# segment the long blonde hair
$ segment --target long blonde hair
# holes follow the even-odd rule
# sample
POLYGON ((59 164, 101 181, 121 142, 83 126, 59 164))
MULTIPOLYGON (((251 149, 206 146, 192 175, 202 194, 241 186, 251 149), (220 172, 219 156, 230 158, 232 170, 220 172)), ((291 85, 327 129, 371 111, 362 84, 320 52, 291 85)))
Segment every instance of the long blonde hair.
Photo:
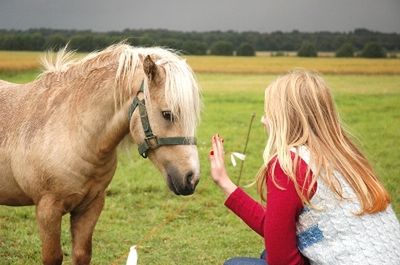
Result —
POLYGON ((293 161, 289 150, 304 145, 309 149, 311 156, 311 162, 315 167, 313 174, 305 174, 312 179, 306 179, 305 183, 309 183, 312 188, 319 177, 338 197, 343 198, 342 188, 333 171, 339 171, 355 192, 361 205, 361 210, 359 214, 380 212, 385 209, 390 202, 389 194, 379 181, 370 164, 366 158, 352 142, 347 132, 343 129, 336 110, 330 90, 319 74, 304 70, 295 70, 285 75, 280 77, 268 86, 265 91, 265 114, 268 121, 269 136, 263 156, 264 164, 257 175, 257 188, 261 198, 265 200, 266 177, 271 177, 275 185, 276 183, 273 173, 277 160, 283 170, 294 183, 298 194, 305 204, 310 204, 309 197, 312 189, 304 192, 295 178, 299 160, 298 153, 293 161))

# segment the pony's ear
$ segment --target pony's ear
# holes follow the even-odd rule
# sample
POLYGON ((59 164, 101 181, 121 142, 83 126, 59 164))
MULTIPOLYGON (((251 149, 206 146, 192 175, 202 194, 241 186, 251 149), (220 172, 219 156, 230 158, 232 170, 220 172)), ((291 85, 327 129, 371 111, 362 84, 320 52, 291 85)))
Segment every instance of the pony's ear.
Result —
POLYGON ((157 66, 151 58, 150 55, 147 55, 144 60, 143 63, 143 65, 144 71, 149 80, 153 80, 156 77, 157 73, 157 66))

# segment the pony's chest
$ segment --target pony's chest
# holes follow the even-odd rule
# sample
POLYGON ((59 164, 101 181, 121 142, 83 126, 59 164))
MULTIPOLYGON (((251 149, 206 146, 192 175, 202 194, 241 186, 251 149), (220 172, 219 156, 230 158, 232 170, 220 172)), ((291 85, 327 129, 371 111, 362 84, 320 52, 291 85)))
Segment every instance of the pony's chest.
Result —
POLYGON ((43 195, 51 193, 56 195, 60 198, 65 198, 66 203, 68 208, 76 206, 82 199, 94 196, 92 195, 105 190, 105 189, 111 181, 117 165, 116 158, 111 158, 102 162, 98 161, 88 161, 76 156, 70 157, 66 156, 62 158, 54 156, 46 156, 46 159, 36 156, 29 156, 28 159, 13 159, 11 166, 14 177, 23 191, 36 201, 40 199, 43 195))

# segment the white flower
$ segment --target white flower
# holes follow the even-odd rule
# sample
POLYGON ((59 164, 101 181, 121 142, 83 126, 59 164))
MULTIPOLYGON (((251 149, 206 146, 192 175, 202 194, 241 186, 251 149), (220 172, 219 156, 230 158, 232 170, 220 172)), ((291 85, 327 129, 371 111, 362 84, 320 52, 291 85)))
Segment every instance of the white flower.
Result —
POLYGON ((235 158, 239 159, 243 161, 245 160, 246 155, 238 152, 232 152, 231 155, 231 161, 233 166, 236 167, 237 163, 236 164, 236 160, 235 158))
POLYGON ((130 248, 130 250, 127 260, 126 265, 137 265, 138 256, 136 248, 136 245, 130 248))

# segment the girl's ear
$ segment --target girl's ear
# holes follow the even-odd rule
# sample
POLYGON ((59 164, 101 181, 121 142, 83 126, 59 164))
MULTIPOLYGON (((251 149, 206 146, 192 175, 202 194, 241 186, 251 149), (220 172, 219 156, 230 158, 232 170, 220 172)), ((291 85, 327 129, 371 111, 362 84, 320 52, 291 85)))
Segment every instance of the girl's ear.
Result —
POLYGON ((150 55, 147 55, 144 60, 143 63, 143 65, 144 71, 146 75, 150 81, 154 80, 157 74, 158 68, 157 70, 157 66, 151 58, 150 55))

